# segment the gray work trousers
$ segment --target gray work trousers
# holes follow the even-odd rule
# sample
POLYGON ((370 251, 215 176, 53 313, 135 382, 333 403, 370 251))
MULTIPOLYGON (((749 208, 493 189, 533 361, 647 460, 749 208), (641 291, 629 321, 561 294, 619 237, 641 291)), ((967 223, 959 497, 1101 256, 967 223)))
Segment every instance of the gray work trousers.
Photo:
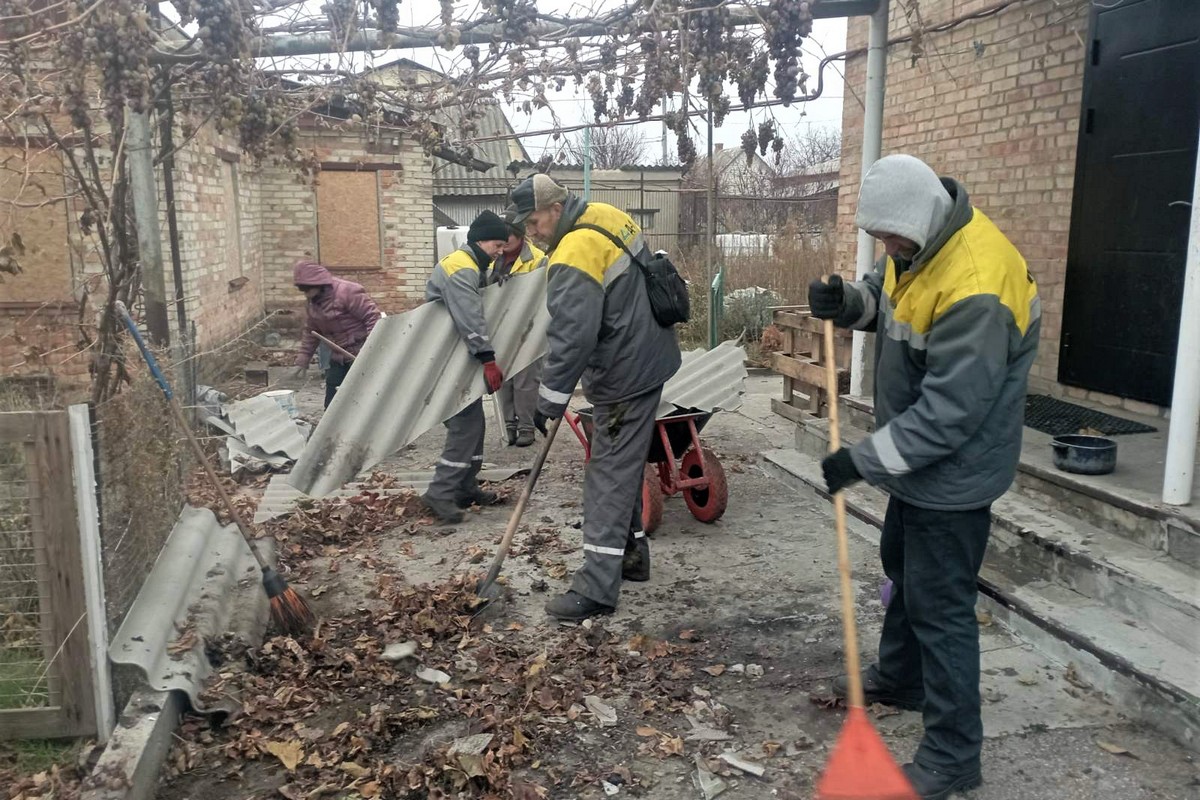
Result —
POLYGON ((661 386, 649 392, 626 401, 595 406, 590 460, 585 472, 583 504, 584 564, 574 575, 572 590, 596 602, 613 607, 617 605, 622 579, 622 562, 627 548, 642 531, 641 518, 642 483, 662 390, 661 386))
POLYGON ((482 466, 486 427, 482 399, 477 400, 443 423, 448 430, 444 448, 435 468, 434 477, 427 491, 431 498, 453 502, 472 497, 478 488, 477 476, 482 466))
POLYGON ((534 431, 533 417, 536 410, 541 370, 541 359, 505 381, 497 395, 503 420, 505 425, 518 431, 534 431))

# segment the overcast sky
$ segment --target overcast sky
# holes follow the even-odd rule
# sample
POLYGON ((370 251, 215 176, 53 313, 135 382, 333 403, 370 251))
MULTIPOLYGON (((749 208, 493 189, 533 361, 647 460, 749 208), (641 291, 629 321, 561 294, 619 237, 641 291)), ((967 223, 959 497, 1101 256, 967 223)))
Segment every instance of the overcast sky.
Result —
MULTIPOLYGON (((823 94, 817 100, 788 108, 778 107, 731 113, 714 135, 714 141, 729 147, 739 147, 741 135, 752 123, 755 127, 770 114, 788 136, 797 137, 813 126, 840 129, 843 97, 842 61, 827 66, 823 94)), ((591 102, 583 88, 577 91, 569 83, 566 90, 548 95, 554 112, 544 109, 528 115, 516 108, 508 108, 509 119, 517 133, 554 128, 554 114, 565 127, 591 121, 591 102)), ((821 56, 845 50, 846 19, 817 20, 805 47, 804 67, 811 77, 808 90, 814 89, 817 66, 821 56)), ((440 13, 438 0, 411 0, 400 5, 401 25, 421 26, 439 24, 440 13)), ((377 64, 403 56, 435 68, 448 54, 443 51, 427 48, 398 50, 375 54, 377 64)), ((648 123, 636 127, 647 144, 647 159, 654 163, 661 158, 662 125, 658 123, 648 123)), ((531 157, 537 161, 549 147, 554 152, 560 147, 547 136, 529 136, 521 139, 531 157)), ((545 13, 580 13, 580 6, 570 0, 539 0, 538 9, 545 13)), ((696 117, 694 137, 697 150, 704 154, 703 119, 696 117)), ((458 16, 468 12, 467 4, 458 3, 458 16)), ((669 142, 670 158, 677 156, 673 139, 669 142)), ((600 0, 600 8, 615 4, 607 0, 600 0)), ((736 91, 731 91, 732 101, 737 104, 736 91)))

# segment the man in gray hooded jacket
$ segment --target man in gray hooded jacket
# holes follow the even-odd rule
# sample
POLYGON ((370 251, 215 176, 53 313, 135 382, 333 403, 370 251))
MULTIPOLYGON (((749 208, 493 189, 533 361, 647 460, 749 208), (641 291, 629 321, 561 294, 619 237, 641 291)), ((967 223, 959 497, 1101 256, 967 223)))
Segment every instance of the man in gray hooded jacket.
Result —
MULTIPOLYGON (((975 612, 977 581, 990 529, 990 504, 1010 487, 1019 458, 1028 372, 1036 354, 1041 315, 1036 285, 1019 252, 982 212, 972 207, 965 188, 954 179, 940 178, 925 164, 912 156, 892 155, 875 162, 864 178, 855 222, 884 245, 887 255, 863 281, 845 285, 837 275, 809 285, 812 315, 846 327, 875 332, 875 432, 859 444, 828 456, 821 465, 831 495, 863 478, 891 494, 880 545, 884 572, 895 583, 881 635, 878 662, 863 675, 867 700, 923 710, 925 734, 912 763, 903 766, 920 797, 937 800, 979 784, 982 735, 979 684, 979 635, 975 612)), ((834 687, 845 693, 844 679, 834 687)))

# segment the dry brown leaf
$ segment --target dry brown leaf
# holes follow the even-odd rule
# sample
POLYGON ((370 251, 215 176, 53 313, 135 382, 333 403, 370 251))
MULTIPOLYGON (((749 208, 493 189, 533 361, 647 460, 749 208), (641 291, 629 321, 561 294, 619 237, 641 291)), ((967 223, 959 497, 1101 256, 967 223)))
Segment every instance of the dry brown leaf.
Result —
POLYGON ((338 766, 344 772, 353 778, 358 779, 364 778, 370 775, 371 771, 355 762, 344 762, 338 766))
POLYGON ((726 666, 723 664, 717 664, 702 668, 702 670, 712 676, 716 677, 722 675, 726 670, 726 666))
POLYGON ((342 722, 337 726, 331 734, 332 738, 338 738, 344 733, 349 730, 350 726, 349 722, 342 722))
POLYGON ((684 748, 685 750, 684 740, 680 737, 663 736, 657 748, 664 756, 684 755, 684 748))
POLYGON ((764 741, 762 744, 762 749, 767 757, 774 757, 783 747, 783 743, 776 741, 764 741))
POLYGON ((559 580, 563 579, 567 576, 568 569, 565 564, 552 564, 547 567, 547 574, 552 578, 559 580))
POLYGON ((548 656, 546 651, 543 652, 537 656, 531 664, 527 672, 527 677, 534 677, 544 670, 547 664, 548 656))
POLYGON ((649 737, 660 736, 662 733, 655 728, 648 726, 636 726, 636 734, 640 737, 649 737))
POLYGON ((693 641, 696 637, 696 631, 691 629, 686 629, 688 630, 683 630, 679 633, 678 638, 685 641, 693 641))
POLYGON ((302 760, 304 755, 302 744, 297 739, 286 742, 269 742, 266 746, 266 750, 280 761, 288 771, 294 771, 302 760))
POLYGON ((1099 748, 1111 754, 1121 756, 1126 756, 1131 758, 1138 759, 1137 756, 1126 748, 1103 740, 1097 740, 1096 743, 1099 748))
POLYGON ((528 741, 526 737, 518 727, 513 729, 512 741, 513 745, 519 751, 524 749, 528 741))
POLYGON ((363 785, 357 789, 358 794, 364 798, 372 798, 380 796, 382 792, 379 782, 372 781, 363 785))

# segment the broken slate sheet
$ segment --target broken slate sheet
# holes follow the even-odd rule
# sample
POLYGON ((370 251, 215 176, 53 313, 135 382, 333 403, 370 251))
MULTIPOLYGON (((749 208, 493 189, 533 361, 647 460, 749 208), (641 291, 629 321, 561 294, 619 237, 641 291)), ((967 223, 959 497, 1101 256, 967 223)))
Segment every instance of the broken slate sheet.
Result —
MULTIPOLYGON (((371 334, 330 406, 326 411, 289 478, 290 485, 311 496, 322 497, 352 481, 360 472, 380 462, 482 396, 485 391, 484 373, 459 336, 443 304, 428 303, 408 312, 380 320, 371 334)), ((515 374, 542 356, 546 350, 546 270, 535 270, 484 290, 485 316, 499 366, 507 374, 515 374)))

